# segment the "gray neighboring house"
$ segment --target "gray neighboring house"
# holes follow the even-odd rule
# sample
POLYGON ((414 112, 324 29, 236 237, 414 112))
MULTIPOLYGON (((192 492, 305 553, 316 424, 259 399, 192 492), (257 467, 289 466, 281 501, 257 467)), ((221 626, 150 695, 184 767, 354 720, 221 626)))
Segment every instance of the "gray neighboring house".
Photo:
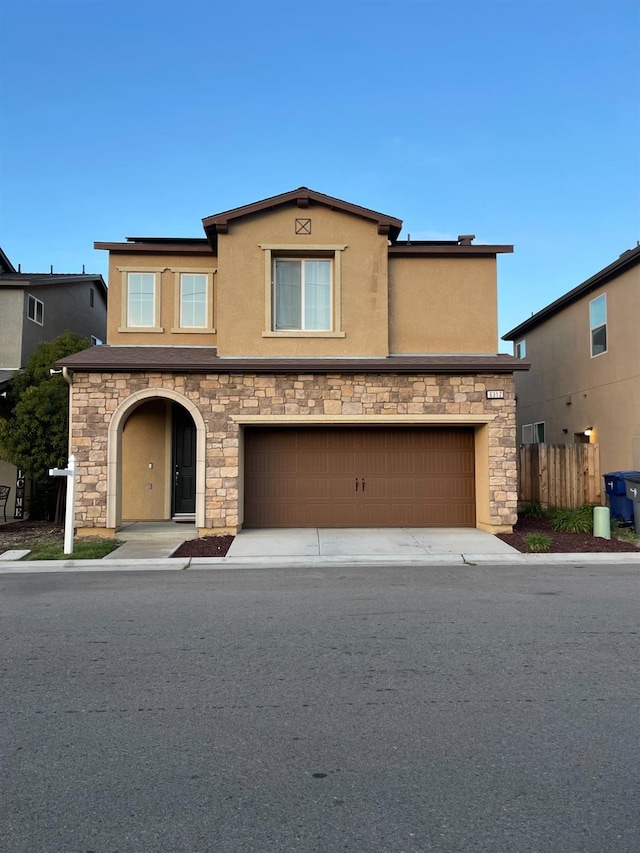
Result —
MULTIPOLYGON (((24 368, 39 343, 53 339, 68 330, 90 340, 94 344, 102 344, 106 337, 107 287, 101 274, 26 273, 15 267, 0 247, 0 394, 4 392, 15 373, 24 368)), ((6 509, 7 521, 23 517, 24 479, 16 467, 0 459, 0 485, 9 485, 11 490, 6 509)), ((0 523, 4 516, 0 503, 0 523)))

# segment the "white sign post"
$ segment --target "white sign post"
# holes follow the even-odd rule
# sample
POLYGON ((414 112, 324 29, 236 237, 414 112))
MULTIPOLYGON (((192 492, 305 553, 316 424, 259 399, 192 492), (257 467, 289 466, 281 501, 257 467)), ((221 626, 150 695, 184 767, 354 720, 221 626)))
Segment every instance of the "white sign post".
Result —
POLYGON ((53 468, 49 470, 49 476, 67 476, 66 500, 65 525, 64 544, 64 554, 73 554, 74 526, 74 513, 75 501, 76 479, 75 473, 76 469, 76 459, 74 455, 70 455, 68 462, 68 468, 64 469, 53 468))

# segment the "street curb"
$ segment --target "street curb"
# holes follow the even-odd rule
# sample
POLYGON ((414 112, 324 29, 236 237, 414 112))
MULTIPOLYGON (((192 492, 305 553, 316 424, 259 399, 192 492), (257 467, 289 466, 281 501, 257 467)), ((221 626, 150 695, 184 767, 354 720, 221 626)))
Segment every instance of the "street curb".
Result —
POLYGON ((212 570, 266 569, 270 568, 317 569, 375 567, 406 568, 425 568, 431 566, 464 566, 470 568, 480 564, 498 566, 564 564, 601 564, 605 563, 640 564, 640 552, 615 552, 611 553, 487 554, 427 554, 408 557, 394 557, 387 555, 326 556, 290 556, 183 558, 155 558, 124 560, 84 560, 9 562, 0 565, 0 574, 22 574, 78 572, 112 572, 212 570))

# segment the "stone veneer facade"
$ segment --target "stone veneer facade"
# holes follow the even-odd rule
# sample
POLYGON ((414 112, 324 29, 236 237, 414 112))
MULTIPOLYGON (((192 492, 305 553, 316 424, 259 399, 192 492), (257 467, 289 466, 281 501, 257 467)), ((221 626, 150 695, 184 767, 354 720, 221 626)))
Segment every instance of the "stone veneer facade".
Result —
POLYGON ((414 426, 421 416, 441 416, 444 424, 449 416, 453 425, 464 426, 463 416, 470 416, 469 424, 476 426, 484 415, 488 426, 488 452, 489 524, 495 531, 511 529, 516 520, 517 488, 514 382, 512 374, 461 375, 347 374, 176 374, 167 372, 91 373, 78 371, 74 374, 71 404, 72 429, 71 450, 77 460, 76 524, 80 533, 107 533, 107 450, 109 425, 115 411, 134 393, 156 388, 178 394, 190 401, 200 411, 206 427, 205 528, 237 533, 239 525, 240 466, 239 461, 239 424, 232 416, 296 416, 321 416, 330 424, 331 417, 348 416, 356 423, 366 423, 367 416, 406 416, 414 426), (503 390, 504 400, 486 399, 486 388, 503 390))

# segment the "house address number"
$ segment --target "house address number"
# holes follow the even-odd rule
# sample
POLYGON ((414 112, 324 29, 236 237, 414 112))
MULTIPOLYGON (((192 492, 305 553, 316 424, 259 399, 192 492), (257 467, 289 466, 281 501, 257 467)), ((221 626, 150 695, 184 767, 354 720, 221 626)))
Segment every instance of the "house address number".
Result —
POLYGON ((504 390, 486 390, 486 399, 504 399, 504 390))

